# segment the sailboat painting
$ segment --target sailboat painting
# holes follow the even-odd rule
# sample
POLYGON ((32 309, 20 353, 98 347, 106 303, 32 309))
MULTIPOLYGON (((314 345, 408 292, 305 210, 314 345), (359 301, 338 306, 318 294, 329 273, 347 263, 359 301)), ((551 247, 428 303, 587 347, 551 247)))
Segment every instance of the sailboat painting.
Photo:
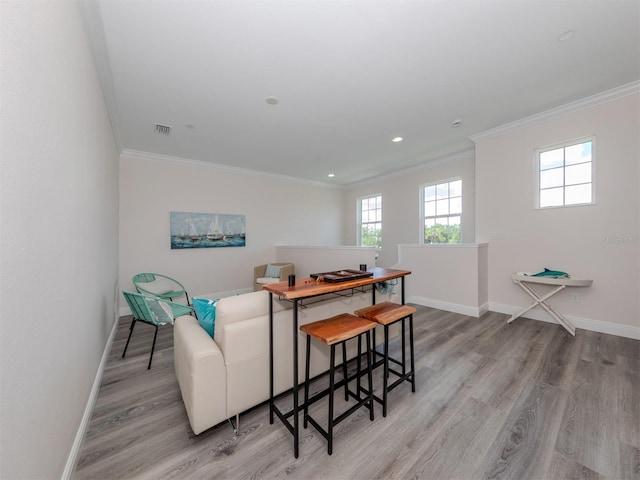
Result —
POLYGON ((171 249, 205 248, 226 247, 242 247, 246 246, 245 227, 245 216, 233 214, 217 214, 182 212, 170 212, 171 249))

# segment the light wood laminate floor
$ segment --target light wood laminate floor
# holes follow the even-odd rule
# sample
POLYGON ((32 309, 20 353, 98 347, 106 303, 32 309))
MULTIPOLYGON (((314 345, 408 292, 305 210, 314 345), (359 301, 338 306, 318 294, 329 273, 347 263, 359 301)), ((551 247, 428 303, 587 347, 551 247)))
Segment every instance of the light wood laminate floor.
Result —
MULTIPOLYGON (((415 330, 417 389, 413 395, 408 383, 391 391, 388 417, 382 418, 380 404, 376 404, 376 420, 371 423, 364 408, 335 427, 333 456, 326 455, 326 441, 311 427, 301 431, 300 458, 293 458, 291 434, 277 421, 270 426, 266 403, 241 415, 239 435, 226 422, 195 437, 190 429, 174 373, 171 326, 161 327, 151 370, 146 370, 153 329, 145 325, 137 325, 125 360, 121 358, 131 317, 122 317, 106 369, 94 411, 73 478, 78 479, 138 478, 143 479, 259 479, 263 478, 332 479, 631 479, 640 479, 640 341, 581 330, 573 337, 558 325, 521 318, 507 326, 507 316, 489 312, 479 319, 416 305, 415 330)), ((323 401, 314 404, 315 414, 327 404, 323 401)), ((321 389, 326 375, 313 385, 321 389)))

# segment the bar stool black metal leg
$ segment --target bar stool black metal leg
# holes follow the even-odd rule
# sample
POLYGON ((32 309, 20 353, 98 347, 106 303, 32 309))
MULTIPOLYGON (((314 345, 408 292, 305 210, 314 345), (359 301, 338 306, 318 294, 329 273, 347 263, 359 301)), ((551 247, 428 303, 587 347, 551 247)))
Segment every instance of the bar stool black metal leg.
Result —
POLYGON ((307 429, 308 423, 308 419, 307 421, 308 413, 309 387, 310 365, 310 345, 311 337, 307 334, 306 343, 306 349, 305 384, 304 406, 303 413, 303 427, 307 429))
POLYGON ((349 397, 348 396, 348 380, 347 382, 348 377, 347 362, 346 345, 346 341, 342 343, 342 349, 343 357, 342 355, 343 363, 343 377, 345 381, 344 390, 344 395, 345 401, 348 401, 349 397))
POLYGON ((384 362, 383 385, 383 417, 386 417, 387 413, 388 382, 389 370, 389 329, 388 325, 384 325, 384 362))
MULTIPOLYGON (((371 350, 371 341, 370 332, 366 332, 366 343, 367 361, 368 383, 368 395, 369 399, 370 419, 372 422, 374 419, 374 410, 373 389, 373 385, 372 364, 371 357, 373 356, 371 350)), ((358 365, 358 373, 360 373, 359 364, 358 365)), ((360 395, 360 391, 358 389, 358 396, 360 395)), ((358 354, 360 355, 360 348, 358 354)), ((359 338, 360 341, 360 335, 359 338)))
POLYGON ((415 373, 414 350, 413 326, 413 313, 409 317, 409 324, 410 346, 410 353, 411 371, 411 375, 412 393, 415 393, 415 373))
POLYGON ((374 364, 376 360, 375 352, 376 346, 376 331, 377 327, 372 330, 372 347, 374 350, 373 359, 374 364))
MULTIPOLYGON (((357 363, 357 367, 356 388, 357 396, 360 396, 361 384, 360 376, 361 368, 361 354, 362 356, 361 347, 362 343, 361 339, 361 335, 359 335, 358 338, 358 344, 357 363)), ((369 348, 369 346, 367 343, 367 348, 369 348)))
POLYGON ((335 371, 335 345, 331 345, 330 374, 329 398, 328 419, 327 439, 328 441, 328 455, 332 454, 333 423, 333 406, 335 371))
POLYGON ((402 330, 402 375, 403 377, 406 373, 406 357, 405 352, 406 348, 405 331, 405 321, 406 317, 401 320, 402 324, 401 326, 402 330))

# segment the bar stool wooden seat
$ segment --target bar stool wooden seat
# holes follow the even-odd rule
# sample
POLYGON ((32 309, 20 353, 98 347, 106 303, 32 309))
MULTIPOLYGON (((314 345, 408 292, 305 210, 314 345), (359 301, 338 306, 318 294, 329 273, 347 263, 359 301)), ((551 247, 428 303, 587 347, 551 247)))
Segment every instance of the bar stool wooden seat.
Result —
MULTIPOLYGON (((415 379, 413 325, 413 315, 417 310, 412 307, 391 302, 384 302, 354 311, 357 316, 377 323, 384 327, 384 346, 382 361, 378 362, 374 359, 374 368, 384 364, 382 399, 374 394, 373 398, 383 405, 383 417, 387 417, 388 393, 402 382, 407 381, 411 383, 412 390, 415 394, 415 379), (402 320, 402 361, 389 357, 389 326, 402 320), (410 367, 407 371, 405 348, 405 321, 408 317, 409 323, 410 367), (399 377, 391 385, 387 384, 390 372, 399 377), (400 365, 402 370, 399 372, 389 367, 390 361, 400 365)), ((374 350, 374 355, 380 353, 374 350)))
POLYGON ((370 331, 374 329, 377 324, 351 314, 346 313, 300 326, 300 330, 307 334, 306 347, 305 386, 304 409, 304 428, 308 427, 307 422, 311 423, 316 429, 328 442, 328 455, 332 454, 333 427, 366 404, 370 411, 370 421, 374 420, 370 331), (329 388, 317 394, 310 400, 309 396, 310 354, 311 336, 330 346, 329 388), (327 395, 329 396, 328 419, 327 430, 323 429, 308 413, 308 406, 327 395), (350 378, 347 374, 346 353, 346 342, 358 336, 357 373, 350 378), (351 396, 358 402, 343 413, 334 418, 334 390, 345 385, 345 401, 351 396), (360 386, 360 375, 366 372, 361 369, 361 337, 364 333, 366 337, 366 341, 368 385, 369 389, 366 397, 361 395, 360 386), (336 384, 335 379, 335 345, 342 345, 343 355, 343 379, 336 384), (354 378, 358 380, 358 392, 349 391, 348 382, 354 378))

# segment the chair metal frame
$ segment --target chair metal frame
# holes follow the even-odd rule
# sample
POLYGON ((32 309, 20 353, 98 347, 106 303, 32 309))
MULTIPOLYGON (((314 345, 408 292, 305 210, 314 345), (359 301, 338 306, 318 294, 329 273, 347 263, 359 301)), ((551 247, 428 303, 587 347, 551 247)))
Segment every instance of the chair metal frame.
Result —
POLYGON ((155 297, 172 301, 174 298, 178 298, 184 294, 188 305, 191 305, 188 294, 185 287, 178 281, 173 278, 166 275, 155 273, 138 273, 131 279, 138 293, 140 293, 155 297), (144 289, 140 284, 154 281, 158 278, 164 278, 174 283, 181 289, 161 294, 157 294, 153 292, 144 289))
POLYGON ((131 310, 133 316, 127 341, 122 356, 124 359, 136 322, 142 322, 151 325, 155 327, 153 342, 148 367, 146 368, 150 369, 153 357, 159 326, 167 324, 173 324, 175 319, 180 316, 189 314, 193 312, 193 308, 188 306, 161 299, 155 296, 150 296, 135 292, 123 291, 123 294, 131 310), (172 314, 171 316, 160 304, 165 304, 170 307, 172 314))

